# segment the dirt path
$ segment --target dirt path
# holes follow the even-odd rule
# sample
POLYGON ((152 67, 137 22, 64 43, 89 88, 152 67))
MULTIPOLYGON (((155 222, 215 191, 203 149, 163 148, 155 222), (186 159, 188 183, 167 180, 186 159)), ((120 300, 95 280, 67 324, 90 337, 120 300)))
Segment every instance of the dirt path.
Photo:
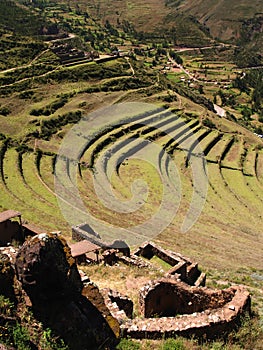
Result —
POLYGON ((236 46, 228 44, 225 44, 221 43, 221 44, 214 46, 213 45, 201 47, 185 47, 175 48, 174 51, 177 52, 193 51, 198 50, 204 50, 217 48, 230 47, 236 47, 236 46))
POLYGON ((167 56, 168 60, 172 62, 178 68, 189 77, 192 81, 197 82, 201 84, 205 84, 212 85, 210 84, 214 85, 216 83, 213 81, 202 80, 195 78, 195 76, 188 71, 188 70, 183 67, 183 65, 179 64, 167 53, 167 56))
POLYGON ((61 68, 61 66, 60 66, 56 67, 56 68, 52 70, 37 76, 35 76, 24 78, 22 79, 9 84, 3 85, 0 86, 1 88, 8 87, 15 85, 28 80, 35 79, 46 76, 61 68))
POLYGON ((25 65, 23 65, 16 67, 11 68, 1 71, 0 70, 0 74, 3 74, 11 72, 16 70, 30 67, 36 60, 49 50, 50 49, 45 49, 45 50, 41 52, 29 63, 25 65))
POLYGON ((129 58, 127 57, 125 57, 126 60, 129 65, 132 72, 133 77, 135 75, 135 71, 131 63, 130 62, 129 58))
MULTIPOLYGON (((16 70, 30 67, 35 61, 45 53, 49 51, 50 48, 48 48, 41 52, 35 57, 33 59, 30 63, 16 67, 11 68, 0 71, 0 74, 3 74, 11 72, 16 70)), ((53 42, 69 40, 75 37, 76 37, 76 35, 72 33, 70 33, 69 32, 68 37, 56 39, 44 42, 48 44, 53 42)))

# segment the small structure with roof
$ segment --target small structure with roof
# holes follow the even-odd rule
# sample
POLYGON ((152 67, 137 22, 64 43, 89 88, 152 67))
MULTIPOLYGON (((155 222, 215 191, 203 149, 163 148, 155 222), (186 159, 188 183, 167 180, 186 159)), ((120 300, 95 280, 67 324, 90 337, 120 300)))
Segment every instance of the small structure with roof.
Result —
POLYGON ((6 246, 12 243, 12 241, 17 241, 23 243, 25 239, 25 237, 29 236, 33 236, 42 232, 44 232, 34 225, 22 222, 22 215, 20 212, 13 210, 7 210, 0 213, 0 246, 6 246))
POLYGON ((71 250, 71 254, 72 256, 75 260, 77 264, 86 263, 98 263, 99 261, 99 254, 101 247, 87 240, 82 240, 82 241, 69 245, 71 250))
POLYGON ((22 223, 21 214, 20 212, 13 210, 7 210, 1 213, 0 214, 0 245, 2 246, 6 245, 14 240, 22 241, 24 239, 22 223), (12 219, 19 219, 17 220, 10 220, 12 219))

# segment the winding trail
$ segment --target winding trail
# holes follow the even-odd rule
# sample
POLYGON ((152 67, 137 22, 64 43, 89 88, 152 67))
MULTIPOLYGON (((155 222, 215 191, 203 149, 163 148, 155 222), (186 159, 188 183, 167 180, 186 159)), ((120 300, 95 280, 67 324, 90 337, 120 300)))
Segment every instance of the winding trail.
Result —
POLYGON ((130 62, 129 57, 125 57, 126 60, 129 65, 132 72, 133 77, 135 75, 135 71, 131 63, 130 62))

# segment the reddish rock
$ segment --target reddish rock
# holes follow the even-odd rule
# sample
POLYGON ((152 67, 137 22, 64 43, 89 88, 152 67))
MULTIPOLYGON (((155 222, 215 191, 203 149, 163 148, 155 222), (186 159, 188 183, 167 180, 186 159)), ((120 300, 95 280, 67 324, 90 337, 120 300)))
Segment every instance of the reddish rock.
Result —
POLYGON ((25 242, 18 253, 16 261, 16 270, 18 278, 21 283, 23 288, 31 299, 32 307, 36 317, 47 327, 51 328, 55 333, 62 337, 71 350, 88 349, 111 348, 115 342, 115 336, 102 314, 86 297, 82 295, 83 284, 75 262, 70 253, 70 249, 65 241, 61 236, 49 234, 40 234, 25 242))

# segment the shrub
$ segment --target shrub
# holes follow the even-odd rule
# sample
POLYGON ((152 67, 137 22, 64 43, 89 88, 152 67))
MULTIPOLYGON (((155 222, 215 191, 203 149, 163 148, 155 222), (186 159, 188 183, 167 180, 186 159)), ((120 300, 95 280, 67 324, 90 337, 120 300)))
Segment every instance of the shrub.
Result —
POLYGON ((22 92, 17 96, 21 99, 29 99, 33 97, 34 93, 35 92, 31 90, 27 90, 22 92))
POLYGON ((63 340, 59 338, 56 337, 49 328, 45 330, 44 331, 40 340, 41 349, 54 350, 68 350, 68 346, 66 346, 63 340))
POLYGON ((2 295, 0 295, 0 314, 3 315, 8 316, 12 316, 14 312, 14 304, 10 302, 10 300, 2 295))
POLYGON ((5 140, 6 138, 6 136, 4 134, 0 133, 0 140, 5 140))
POLYGON ((63 115, 59 115, 58 117, 47 120, 42 121, 41 130, 39 135, 38 136, 39 138, 43 138, 45 140, 49 140, 52 135, 54 134, 64 126, 68 124, 73 124, 78 122, 81 118, 82 112, 79 110, 76 111, 67 113, 63 115))
POLYGON ((15 327, 13 329, 13 338, 14 344, 18 350, 30 350, 31 348, 30 336, 27 329, 22 326, 18 323, 17 323, 15 327))
POLYGON ((0 114, 4 116, 5 116, 9 115, 11 111, 10 110, 8 107, 3 107, 1 108, 0 109, 0 114))
POLYGON ((33 109, 30 111, 30 115, 37 116, 43 115, 48 116, 52 114, 58 110, 58 109, 63 107, 68 101, 68 98, 66 97, 61 97, 56 100, 48 105, 46 107, 37 109, 33 109))
POLYGON ((167 339, 164 343, 161 349, 164 350, 186 350, 186 349, 182 340, 180 339, 174 339, 170 338, 172 339, 167 339))
POLYGON ((121 339, 121 340, 117 347, 115 348, 118 350, 139 350, 141 349, 141 345, 140 344, 129 339, 121 339))
POLYGON ((204 119, 202 123, 203 123, 203 125, 207 127, 213 129, 211 128, 216 128, 216 126, 210 119, 206 118, 207 119, 204 119))
POLYGON ((211 346, 210 350, 222 350, 226 349, 226 345, 225 347, 224 343, 220 342, 213 342, 211 345, 211 346))

